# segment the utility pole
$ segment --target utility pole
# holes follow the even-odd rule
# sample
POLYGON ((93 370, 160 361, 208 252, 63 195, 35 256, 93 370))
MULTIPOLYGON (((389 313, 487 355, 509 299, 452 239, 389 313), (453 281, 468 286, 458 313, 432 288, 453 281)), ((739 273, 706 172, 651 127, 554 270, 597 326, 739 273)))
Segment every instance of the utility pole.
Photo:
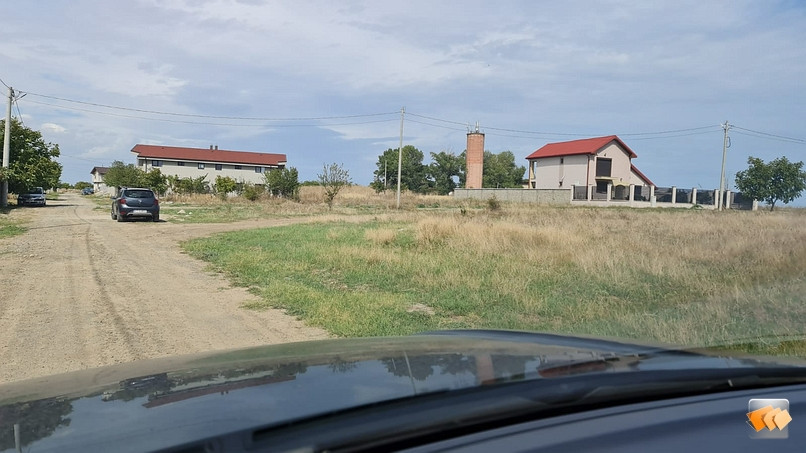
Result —
POLYGON ((13 88, 9 86, 8 97, 8 102, 6 114, 4 135, 2 169, 3 167, 4 178, 2 182, 2 187, 0 187, 0 206, 7 207, 8 203, 8 176, 7 171, 9 167, 10 153, 10 141, 11 111, 14 93, 13 88))
POLYGON ((722 126, 724 131, 723 146, 722 162, 721 171, 719 191, 719 198, 716 205, 718 210, 723 210, 725 186, 725 176, 726 156, 727 148, 730 146, 728 132, 731 126, 727 120, 722 126))
POLYGON ((397 185, 396 208, 400 210, 401 186, 402 160, 403 133, 404 121, 405 107, 401 107, 400 140, 399 153, 398 164, 397 185))

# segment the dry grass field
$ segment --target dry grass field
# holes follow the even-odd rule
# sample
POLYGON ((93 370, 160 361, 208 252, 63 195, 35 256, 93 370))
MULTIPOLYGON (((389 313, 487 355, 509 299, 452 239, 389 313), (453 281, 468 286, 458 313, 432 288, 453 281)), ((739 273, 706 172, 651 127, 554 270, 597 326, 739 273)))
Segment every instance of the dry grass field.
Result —
MULTIPOLYGON (((186 243, 185 249, 262 297, 254 307, 280 307, 340 336, 392 335, 444 328, 505 328, 626 337, 686 345, 737 345, 744 350, 806 355, 802 336, 806 322, 806 210, 790 208, 774 212, 717 212, 697 210, 555 207, 503 204, 500 210, 490 210, 484 202, 461 203, 448 197, 405 197, 405 210, 394 210, 394 194, 378 195, 357 191, 341 194, 333 213, 375 212, 374 221, 362 223, 328 222, 225 234, 186 243)), ((315 204, 316 195, 309 190, 298 205, 313 206, 322 213, 328 210, 315 204)), ((284 215, 294 215, 292 206, 283 206, 284 215)))

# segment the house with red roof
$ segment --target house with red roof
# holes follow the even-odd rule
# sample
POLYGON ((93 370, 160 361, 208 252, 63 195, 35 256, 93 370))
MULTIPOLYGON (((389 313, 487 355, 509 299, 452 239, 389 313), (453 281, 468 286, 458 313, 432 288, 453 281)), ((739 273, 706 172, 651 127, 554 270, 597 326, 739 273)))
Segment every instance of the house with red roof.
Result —
POLYGON ((264 184, 264 173, 273 169, 281 169, 286 167, 286 155, 284 154, 221 150, 216 146, 212 146, 208 149, 204 148, 173 147, 169 146, 136 144, 131 151, 137 156, 137 166, 144 171, 149 171, 154 168, 158 169, 165 175, 173 175, 183 178, 197 178, 205 175, 205 181, 213 184, 217 176, 230 177, 239 182, 245 182, 255 184, 264 184))
POLYGON ((626 193, 630 186, 639 187, 651 187, 655 184, 633 165, 631 160, 638 156, 616 135, 547 144, 528 156, 528 188, 539 189, 550 189, 578 187, 592 187, 591 192, 603 195, 608 192, 608 185, 613 193, 626 193))

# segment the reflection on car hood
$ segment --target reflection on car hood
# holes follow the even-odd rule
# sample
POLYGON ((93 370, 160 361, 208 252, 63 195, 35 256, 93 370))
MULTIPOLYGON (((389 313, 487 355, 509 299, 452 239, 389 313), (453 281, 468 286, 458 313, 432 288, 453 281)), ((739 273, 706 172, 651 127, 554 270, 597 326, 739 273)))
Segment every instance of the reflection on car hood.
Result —
POLYGON ((306 342, 152 360, 0 385, 0 451, 15 450, 13 425, 17 425, 22 448, 33 451, 67 450, 134 451, 157 449, 236 430, 269 425, 370 404, 420 395, 530 379, 555 379, 573 375, 676 369, 758 367, 756 360, 712 356, 609 341, 555 335, 492 331, 459 331, 394 338, 347 339, 306 342))

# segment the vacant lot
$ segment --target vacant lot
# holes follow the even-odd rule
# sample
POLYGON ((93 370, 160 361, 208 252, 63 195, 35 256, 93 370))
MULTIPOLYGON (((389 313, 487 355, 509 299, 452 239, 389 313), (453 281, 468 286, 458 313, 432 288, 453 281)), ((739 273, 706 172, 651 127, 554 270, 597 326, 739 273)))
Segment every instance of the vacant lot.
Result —
POLYGON ((359 336, 405 334, 438 328, 508 328, 640 338, 687 345, 748 343, 741 348, 776 353, 806 353, 803 342, 780 341, 780 336, 802 335, 806 321, 806 275, 806 214, 802 209, 777 212, 732 212, 525 207, 505 206, 503 211, 461 209, 414 213, 361 223, 311 224, 227 233, 186 242, 183 247, 261 298, 250 306, 284 308, 308 322, 341 336, 359 336))

